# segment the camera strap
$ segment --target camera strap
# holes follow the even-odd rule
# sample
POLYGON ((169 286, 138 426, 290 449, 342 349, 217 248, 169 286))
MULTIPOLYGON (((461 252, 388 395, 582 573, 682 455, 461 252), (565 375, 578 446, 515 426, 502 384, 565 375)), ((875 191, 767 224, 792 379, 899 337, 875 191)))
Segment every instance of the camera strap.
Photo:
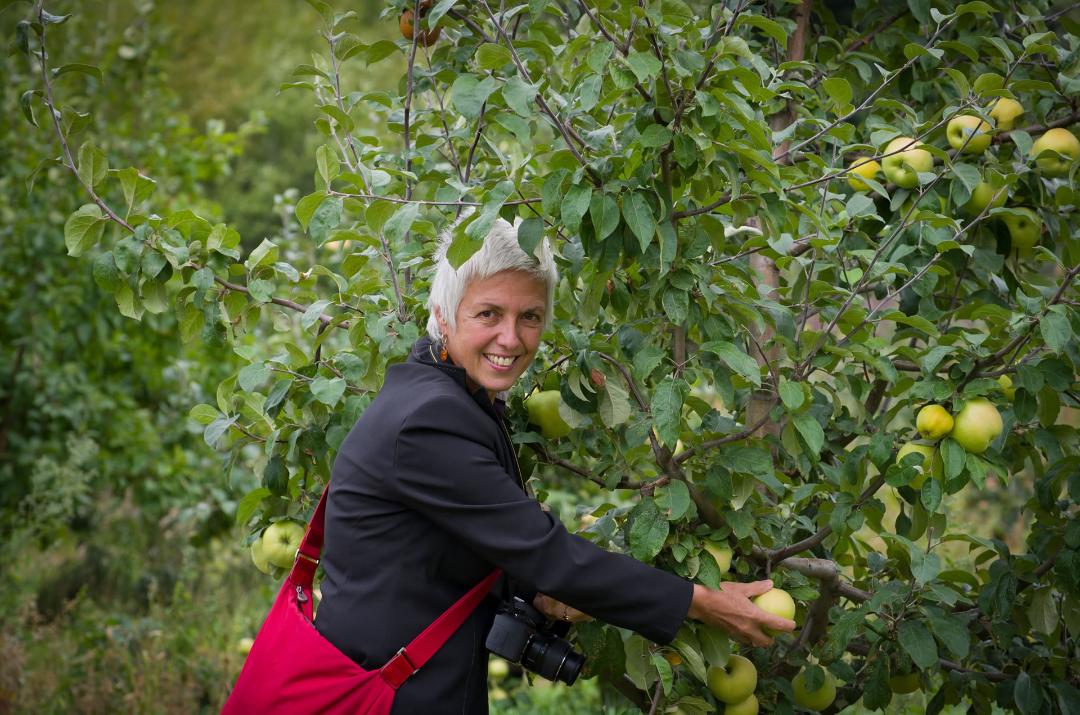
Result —
MULTIPOLYGON (((435 620, 406 646, 401 648, 380 670, 382 678, 395 690, 424 665, 445 643, 481 603, 502 574, 501 569, 495 569, 435 620)), ((306 591, 310 591, 321 553, 324 537, 325 506, 329 488, 328 483, 313 514, 301 543, 289 577, 290 582, 306 591)))

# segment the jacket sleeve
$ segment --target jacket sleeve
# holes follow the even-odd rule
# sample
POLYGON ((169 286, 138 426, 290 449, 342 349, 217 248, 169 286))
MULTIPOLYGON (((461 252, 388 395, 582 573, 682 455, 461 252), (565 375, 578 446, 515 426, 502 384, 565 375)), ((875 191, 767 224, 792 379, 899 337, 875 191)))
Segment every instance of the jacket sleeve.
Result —
POLYGON ((484 439, 492 433, 477 421, 490 419, 450 396, 434 398, 405 418, 395 446, 394 471, 388 482, 400 501, 423 515, 514 578, 535 586, 542 592, 606 622, 633 630, 658 643, 670 642, 686 617, 692 596, 692 584, 682 578, 647 565, 625 555, 606 551, 585 539, 569 533, 559 521, 541 509, 539 503, 524 494, 484 439))

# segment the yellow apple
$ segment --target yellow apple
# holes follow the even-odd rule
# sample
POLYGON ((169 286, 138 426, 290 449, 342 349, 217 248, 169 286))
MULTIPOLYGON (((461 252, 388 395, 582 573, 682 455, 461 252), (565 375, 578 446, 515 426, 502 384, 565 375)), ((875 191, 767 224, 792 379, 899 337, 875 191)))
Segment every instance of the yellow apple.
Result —
POLYGON ((881 166, 877 161, 864 158, 856 158, 849 166, 849 172, 847 177, 847 181, 850 187, 857 191, 865 191, 870 188, 866 183, 856 178, 856 176, 865 178, 876 179, 879 171, 881 171, 881 166))
POLYGON ((304 526, 295 521, 289 520, 283 520, 271 524, 262 535, 262 551, 269 563, 282 568, 288 568, 292 566, 295 557, 305 530, 304 526))
POLYGON ((979 397, 967 401, 956 415, 951 437, 967 451, 976 454, 984 452, 995 439, 1000 435, 1003 429, 1003 421, 996 407, 985 398, 979 397))
POLYGON ((756 695, 752 694, 749 697, 742 701, 732 704, 727 704, 723 712, 726 715, 757 715, 759 711, 759 703, 756 695))
POLYGON ((725 545, 710 541, 705 541, 704 548, 715 560, 721 574, 727 573, 730 569, 733 553, 732 549, 725 545))
POLYGON ((1024 250, 1029 249, 1038 243, 1042 229, 1042 220, 1033 210, 1026 208, 1016 208, 1016 212, 1023 215, 1003 214, 1001 217, 1009 232, 1012 249, 1024 250))
POLYGON ((254 639, 250 637, 241 637, 236 644, 236 650, 238 654, 246 656, 250 653, 250 651, 254 644, 254 639))
POLYGON ((975 216, 981 213, 988 205, 992 208, 1004 206, 1008 195, 1008 191, 985 181, 980 181, 972 192, 969 201, 962 207, 969 216, 975 216))
POLYGON ((499 657, 493 657, 489 659, 488 668, 488 674, 491 678, 500 679, 508 675, 509 671, 509 667, 507 661, 499 657))
POLYGON ((1080 141, 1068 130, 1061 128, 1053 128, 1044 133, 1032 146, 1031 155, 1036 158, 1036 165, 1041 173, 1049 177, 1055 177, 1067 175, 1071 166, 1080 156, 1080 141), (1064 156, 1064 158, 1058 156, 1055 152, 1064 156), (1045 151, 1045 155, 1039 156, 1045 151))
POLYGON ((915 489, 920 489, 929 474, 938 477, 942 473, 943 463, 940 456, 934 447, 916 442, 908 442, 901 446, 897 453, 895 461, 899 464, 907 454, 918 453, 923 455, 923 463, 921 467, 921 473, 912 480, 908 485, 915 489))
POLYGON ((919 672, 915 671, 910 673, 892 676, 888 680, 891 691, 898 694, 908 694, 920 689, 921 683, 919 672))
MULTIPOLYGON (((796 609, 795 601, 785 590, 774 588, 753 598, 752 602, 759 608, 771 614, 790 620, 794 620, 796 609)), ((775 636, 779 632, 765 627, 764 632, 775 636)))
POLYGON ((1010 377, 1003 374, 998 377, 997 381, 1001 387, 1001 389, 1006 398, 1011 401, 1015 398, 1015 394, 1016 390, 1010 377))
POLYGON ((539 427, 544 437, 550 440, 555 440, 567 436, 572 430, 559 414, 559 406, 562 401, 559 390, 545 390, 531 394, 525 403, 528 411, 529 422, 539 427))
POLYGON ((830 674, 826 670, 824 683, 816 690, 811 691, 807 688, 805 680, 805 671, 801 671, 795 677, 792 682, 795 703, 803 708, 816 711, 820 711, 829 707, 834 701, 836 697, 836 686, 830 674))
POLYGON ((989 124, 978 117, 973 115, 959 115, 949 121, 946 131, 946 137, 951 147, 966 154, 976 154, 984 152, 989 146, 991 141, 991 128, 989 124))
POLYGON ((1007 98, 999 98, 991 107, 989 114, 995 121, 997 131, 1006 132, 1012 129, 1015 119, 1024 113, 1024 108, 1018 101, 1007 98))
POLYGON ((910 189, 915 187, 918 183, 918 173, 931 171, 933 164, 933 157, 927 150, 920 148, 922 143, 907 137, 899 137, 890 142, 886 147, 884 153, 889 155, 882 158, 882 169, 886 177, 893 183, 902 188, 910 189))
POLYGON ((269 563, 263 549, 261 535, 252 542, 250 549, 251 557, 254 564, 259 571, 265 574, 269 574, 270 570, 269 563))
POLYGON ((731 655, 724 667, 713 666, 708 669, 707 676, 707 685, 711 693, 718 699, 727 704, 740 703, 753 694, 757 684, 757 671, 752 661, 740 655, 731 655))
POLYGON ((931 404, 920 409, 916 419, 916 427, 923 437, 930 440, 937 440, 949 434, 953 427, 954 420, 951 414, 941 405, 931 404))

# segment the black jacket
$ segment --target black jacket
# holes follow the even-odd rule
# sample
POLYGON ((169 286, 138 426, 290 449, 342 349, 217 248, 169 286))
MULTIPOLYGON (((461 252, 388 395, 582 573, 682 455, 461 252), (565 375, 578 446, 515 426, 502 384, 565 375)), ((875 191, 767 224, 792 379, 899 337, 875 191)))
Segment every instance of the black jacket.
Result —
MULTIPOLYGON (((483 388, 469 394, 463 368, 438 361, 429 338, 418 340, 407 362, 389 367, 383 388, 343 442, 334 465, 326 512, 322 594, 315 625, 323 636, 365 669, 379 668, 497 565, 513 578, 610 624, 630 628, 659 643, 671 641, 687 614, 693 592, 690 582, 574 536, 523 491, 508 433, 483 388)), ((434 657, 398 690, 394 713, 487 713, 487 654, 484 643, 497 603, 493 596, 487 599, 434 657)))

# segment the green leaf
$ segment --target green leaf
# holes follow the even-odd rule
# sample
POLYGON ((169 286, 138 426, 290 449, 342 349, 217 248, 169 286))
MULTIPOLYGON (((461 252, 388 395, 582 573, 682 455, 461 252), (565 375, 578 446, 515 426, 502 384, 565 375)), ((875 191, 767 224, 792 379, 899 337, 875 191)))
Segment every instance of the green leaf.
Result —
POLYGON ((946 614, 936 609, 927 609, 928 621, 931 629, 936 637, 958 661, 967 658, 970 649, 971 633, 966 624, 966 620, 951 614, 946 614))
POLYGON ((670 527, 666 518, 660 513, 655 501, 651 498, 644 498, 630 513, 631 524, 629 532, 630 549, 633 556, 642 561, 650 561, 660 552, 668 535, 670 527))
POLYGON ((631 52, 625 59, 627 64, 636 77, 639 82, 644 82, 658 74, 661 68, 661 63, 653 54, 645 52, 631 52))
POLYGON ((210 424, 221 417, 221 413, 214 407, 203 402, 192 407, 188 415, 191 419, 200 424, 206 425, 210 424))
POLYGON ((1027 610, 1028 619, 1033 629, 1050 636, 1056 629, 1059 621, 1057 604, 1051 587, 1044 587, 1035 590, 1027 610))
POLYGON ((647 199, 644 193, 638 192, 633 192, 626 195, 623 199, 622 212, 628 226, 638 239, 643 254, 652 241, 656 231, 656 223, 647 199))
POLYGON ((941 571, 941 565, 940 558, 935 554, 931 552, 915 551, 911 556, 911 571, 916 584, 920 586, 926 585, 935 579, 941 571))
POLYGON ((304 197, 297 202, 294 211, 295 217, 305 231, 312 216, 328 195, 325 191, 318 191, 304 197))
POLYGON ((562 199, 560 210, 563 223, 571 234, 577 234, 580 230, 581 220, 589 208, 592 191, 590 185, 586 184, 571 185, 562 199))
POLYGON ((731 343, 726 341, 711 341, 701 345, 699 349, 716 354, 729 368, 749 381, 756 387, 761 387, 761 374, 759 365, 755 360, 731 343))
POLYGON ((270 368, 264 363, 260 362, 256 362, 246 366, 239 371, 237 377, 237 383, 241 389, 247 392, 252 392, 269 379, 272 373, 270 368))
POLYGON ((1043 693, 1040 684, 1029 676, 1027 672, 1022 670, 1017 677, 1014 688, 1014 698, 1018 709, 1022 715, 1035 715, 1042 712, 1043 700, 1043 693))
POLYGON ((93 278, 98 287, 107 292, 114 293, 122 286, 124 277, 116 266, 115 260, 112 252, 108 251, 101 254, 95 259, 92 270, 93 278))
POLYGON ((821 450, 824 445, 825 437, 823 429, 810 412, 803 412, 792 417, 792 421, 799 433, 803 438, 812 455, 816 457, 820 454, 821 450))
POLYGON ((493 77, 486 77, 482 80, 471 74, 463 74, 458 76, 451 87, 451 100, 455 108, 467 119, 474 119, 479 116, 484 105, 489 97, 499 86, 493 77))
POLYGON ((249 255, 244 265, 248 270, 252 270, 258 267, 272 264, 278 259, 279 249, 277 245, 268 239, 264 239, 249 255))
POLYGON ((483 43, 476 51, 476 59, 478 64, 482 69, 489 70, 496 70, 512 62, 512 56, 510 51, 505 46, 488 43, 483 43))
POLYGON ((100 207, 95 204, 86 204, 70 216, 64 226, 64 236, 69 255, 75 257, 80 256, 99 242, 102 236, 107 220, 103 217, 100 207))
POLYGON ((213 449, 217 449, 217 446, 222 437, 227 433, 229 429, 238 419, 240 415, 235 415, 231 417, 224 416, 220 417, 205 427, 203 435, 205 443, 213 449))
POLYGON ((938 650, 933 637, 922 621, 906 619, 900 623, 898 630, 898 639, 901 645, 918 668, 926 670, 938 664, 938 650))
POLYGON ((759 29, 776 42, 779 46, 781 50, 786 50, 789 32, 777 22, 762 15, 745 13, 737 17, 736 27, 743 25, 750 25, 759 29))
POLYGON ((108 173, 108 160, 104 153, 88 142, 80 146, 78 161, 78 175, 93 188, 104 180, 108 173))
POLYGON ((330 183, 340 172, 340 161, 335 150, 327 145, 320 145, 316 151, 316 160, 318 173, 324 184, 324 188, 329 189, 330 183))
POLYGON ((966 462, 967 453, 961 445, 951 438, 945 438, 939 445, 939 449, 943 463, 944 471, 944 475, 946 479, 951 479, 957 476, 962 472, 966 462))
POLYGON ((331 232, 341 223, 343 202, 341 198, 336 196, 328 196, 319 206, 312 215, 307 227, 308 233, 318 246, 322 246, 328 239, 331 232))
POLYGON ((681 423, 681 410, 684 399, 684 394, 680 384, 673 378, 669 376, 662 381, 654 390, 651 406, 651 410, 657 432, 662 442, 669 447, 673 447, 678 440, 681 423))
POLYGON ((537 92, 537 85, 527 83, 516 74, 503 85, 502 94, 503 98, 512 111, 521 116, 527 118, 535 115, 535 107, 534 103, 537 92))
POLYGON ((304 329, 309 329, 319 321, 324 311, 333 301, 325 299, 314 302, 310 305, 301 317, 301 324, 304 329))
POLYGON ((81 63, 69 63, 53 69, 52 68, 51 73, 53 77, 59 77, 72 72, 84 74, 94 78, 100 83, 104 81, 101 69, 93 65, 81 63))
POLYGON ((260 487, 253 490, 244 496, 237 505, 236 514, 236 525, 245 525, 255 513, 259 506, 267 497, 271 496, 270 490, 264 487, 260 487))
POLYGON ((335 406, 341 398, 346 388, 346 381, 342 378, 327 378, 322 376, 318 376, 311 381, 310 388, 312 394, 318 401, 331 407, 335 406))
POLYGON ((1060 353, 1065 351, 1072 337, 1072 329, 1068 318, 1064 315, 1057 313, 1053 308, 1042 317, 1040 324, 1040 332, 1046 344, 1052 351, 1060 353))
POLYGON ((665 517, 670 521, 677 521, 687 514, 690 509, 692 502, 687 485, 683 481, 673 480, 665 487, 657 497, 658 504, 661 508, 666 510, 665 517))
POLYGON ((642 146, 648 148, 656 148, 665 146, 672 141, 673 135, 672 131, 664 126, 656 124, 650 124, 641 134, 638 139, 638 143, 642 146))
POLYGON ((589 212, 596 238, 602 241, 614 232, 619 223, 620 215, 618 204, 611 195, 598 190, 593 193, 590 201, 589 212))
POLYGON ((517 232, 518 244, 527 255, 536 255, 536 251, 538 247, 543 239, 544 224, 542 219, 538 218, 523 219, 518 226, 517 232))
POLYGON ((849 82, 845 79, 838 77, 833 77, 822 80, 822 87, 827 93, 834 104, 838 107, 844 107, 850 104, 853 96, 853 91, 849 82))
POLYGON ((612 428, 625 423, 631 415, 631 407, 628 392, 612 381, 608 381, 601 393, 599 399, 598 410, 602 421, 607 427, 612 428))
POLYGON ((982 180, 981 174, 978 168, 974 166, 966 164, 958 163, 951 166, 952 173, 956 175, 970 194, 982 180))
POLYGON ((414 203, 407 203, 400 206, 385 222, 382 227, 382 232, 387 242, 393 245, 399 244, 410 230, 419 214, 419 206, 414 203))

